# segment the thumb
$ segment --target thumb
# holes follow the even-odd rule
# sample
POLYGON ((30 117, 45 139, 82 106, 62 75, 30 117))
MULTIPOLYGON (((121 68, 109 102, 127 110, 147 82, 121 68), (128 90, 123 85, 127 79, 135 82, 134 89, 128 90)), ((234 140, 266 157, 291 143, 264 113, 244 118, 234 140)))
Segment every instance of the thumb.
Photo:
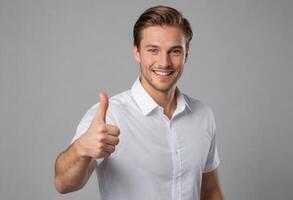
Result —
POLYGON ((100 104, 97 111, 96 115, 97 119, 96 117, 98 123, 106 123, 106 115, 109 103, 108 97, 106 93, 105 92, 101 92, 99 95, 100 99, 100 104))

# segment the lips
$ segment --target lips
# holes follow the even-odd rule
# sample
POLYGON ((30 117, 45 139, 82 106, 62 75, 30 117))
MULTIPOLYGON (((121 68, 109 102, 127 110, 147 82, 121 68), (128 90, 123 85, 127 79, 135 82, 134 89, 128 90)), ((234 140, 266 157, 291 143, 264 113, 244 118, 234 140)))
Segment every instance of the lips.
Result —
POLYGON ((171 75, 174 71, 169 71, 171 70, 167 71, 157 70, 153 70, 154 73, 159 76, 167 76, 171 75))

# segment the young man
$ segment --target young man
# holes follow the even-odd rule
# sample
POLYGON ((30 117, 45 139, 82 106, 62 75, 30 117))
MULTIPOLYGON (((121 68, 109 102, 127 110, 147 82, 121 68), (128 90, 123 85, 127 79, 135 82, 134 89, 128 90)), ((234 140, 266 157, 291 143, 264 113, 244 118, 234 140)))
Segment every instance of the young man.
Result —
POLYGON ((207 105, 180 92, 176 85, 182 73, 188 53, 189 44, 192 38, 192 32, 189 22, 175 9, 164 6, 156 6, 145 11, 139 18, 134 27, 134 46, 133 50, 135 59, 139 63, 141 72, 131 89, 108 99, 106 93, 100 92, 100 102, 92 107, 81 120, 71 145, 62 153, 58 157, 56 161, 56 174, 55 179, 56 189, 61 193, 66 193, 78 190, 86 184, 94 169, 96 170, 100 188, 101 200, 154 200, 158 199, 171 200, 224 200, 219 184, 217 172, 219 161, 216 145, 214 116, 211 110, 207 105))

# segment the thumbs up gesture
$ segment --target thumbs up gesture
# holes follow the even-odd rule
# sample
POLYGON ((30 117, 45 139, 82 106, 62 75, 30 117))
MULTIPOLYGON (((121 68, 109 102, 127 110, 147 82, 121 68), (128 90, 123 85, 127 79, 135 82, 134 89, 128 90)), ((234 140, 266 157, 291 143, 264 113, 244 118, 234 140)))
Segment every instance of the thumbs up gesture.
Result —
POLYGON ((120 132, 119 128, 113 125, 106 124, 106 115, 109 103, 108 97, 105 92, 100 92, 100 104, 94 117, 88 129, 76 142, 77 149, 77 153, 81 156, 96 158, 100 158, 107 157, 115 151, 115 146, 120 142, 118 137, 120 132))

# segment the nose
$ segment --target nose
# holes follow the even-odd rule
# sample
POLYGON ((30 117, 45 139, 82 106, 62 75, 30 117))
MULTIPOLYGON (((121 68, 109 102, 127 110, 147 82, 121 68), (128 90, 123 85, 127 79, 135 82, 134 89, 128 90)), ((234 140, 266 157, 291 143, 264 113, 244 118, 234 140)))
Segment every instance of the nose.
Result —
POLYGON ((158 61, 159 66, 166 68, 170 66, 171 65, 170 54, 169 56, 168 52, 162 52, 159 54, 158 61))

